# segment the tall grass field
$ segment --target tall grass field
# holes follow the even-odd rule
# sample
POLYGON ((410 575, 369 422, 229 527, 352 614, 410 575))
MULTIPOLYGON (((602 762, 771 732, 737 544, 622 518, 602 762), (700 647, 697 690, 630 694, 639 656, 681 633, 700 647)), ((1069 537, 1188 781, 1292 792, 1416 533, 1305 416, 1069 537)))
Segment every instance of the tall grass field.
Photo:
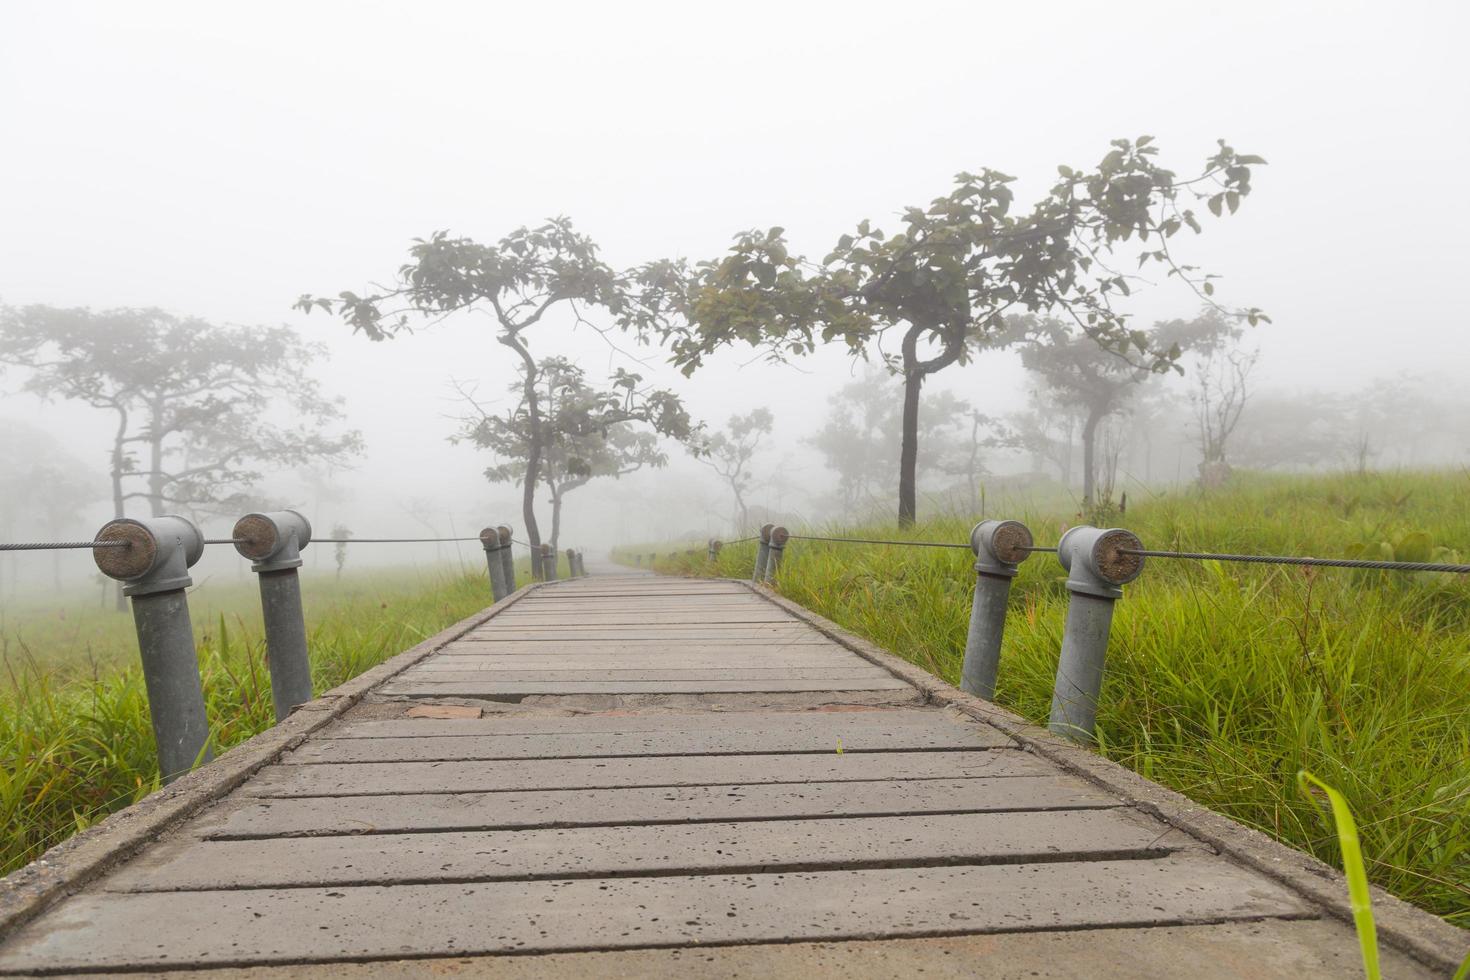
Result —
MULTIPOLYGON (((0 631, 0 818, 6 830, 0 846, 0 874, 20 867, 63 839, 159 788, 159 777, 146 696, 130 614, 97 610, 92 602, 60 603, 8 612, 0 631)), ((486 574, 455 571, 420 574, 359 573, 341 578, 303 576, 303 589, 314 689, 319 693, 338 685, 491 603, 486 574)), ((190 597, 204 692, 217 752, 270 728, 274 720, 257 592, 248 580, 233 586, 203 590, 190 597)))
MULTIPOLYGON (((1371 880, 1460 926, 1470 926, 1470 577, 1150 559, 1117 605, 1098 719, 1099 752, 1234 819, 1337 865, 1340 856, 1332 826, 1297 787, 1296 773, 1304 768, 1342 791, 1357 819, 1371 880)), ((1136 531, 1149 549, 1465 562, 1470 554, 1470 473, 1308 477, 1239 476, 1229 488, 1205 494, 1187 489, 1138 502, 1106 522, 1136 531)), ((776 586, 779 592, 945 679, 958 682, 974 579, 968 551, 791 541, 776 586)), ((996 701, 1029 719, 1044 723, 1049 711, 1067 600, 1064 573, 1053 554, 1037 554, 1023 564, 1011 595, 996 701)), ((669 573, 750 577, 754 544, 730 545, 711 563, 702 545, 639 545, 642 555, 698 547, 695 556, 660 556, 656 568, 669 573)), ((828 528, 812 533, 965 542, 976 514, 932 520, 902 532, 891 526, 828 528)), ((1051 545, 1078 516, 1052 512, 984 514, 1027 521, 1040 545, 1051 545)))

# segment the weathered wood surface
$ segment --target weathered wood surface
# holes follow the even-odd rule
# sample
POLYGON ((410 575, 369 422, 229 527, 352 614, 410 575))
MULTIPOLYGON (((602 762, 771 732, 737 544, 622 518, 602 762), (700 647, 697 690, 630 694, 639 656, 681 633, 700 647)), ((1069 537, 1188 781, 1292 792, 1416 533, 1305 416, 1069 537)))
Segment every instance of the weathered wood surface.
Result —
MULTIPOLYGON (((240 968, 240 976, 420 976, 410 965, 472 955, 452 970, 478 976, 946 975, 1035 975, 1063 954, 1065 975, 1136 976, 1142 961, 1200 976, 1340 976, 1353 934, 1306 898, 1030 752, 1000 730, 936 708, 914 707, 918 691, 740 584, 613 574, 548 585, 525 594, 466 635, 379 685, 371 699, 277 758, 223 798, 0 943, 0 973, 153 972, 191 967, 240 968), (424 706, 457 705, 455 718, 411 717, 424 706), (878 952, 848 959, 847 948, 892 949, 894 972, 878 952), (660 948, 698 951, 683 963, 660 948), (692 974, 690 963, 726 965, 692 974)), ((1390 953, 1393 976, 1430 975, 1390 953)))

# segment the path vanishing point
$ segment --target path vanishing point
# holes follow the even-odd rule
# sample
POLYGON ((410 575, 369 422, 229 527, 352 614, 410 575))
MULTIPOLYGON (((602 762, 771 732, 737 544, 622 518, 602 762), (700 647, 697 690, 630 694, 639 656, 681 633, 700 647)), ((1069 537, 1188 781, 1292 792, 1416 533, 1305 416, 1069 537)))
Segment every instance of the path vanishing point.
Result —
MULTIPOLYGON (((0 899, 0 975, 91 973, 223 977, 860 977, 1351 977, 1362 973, 1341 877, 1323 865, 961 693, 793 605, 740 581, 662 578, 603 566, 587 578, 532 586, 298 710, 285 722, 5 879, 0 899)), ((1444 977, 1462 933, 1382 894, 1376 897, 1386 977, 1444 977)))

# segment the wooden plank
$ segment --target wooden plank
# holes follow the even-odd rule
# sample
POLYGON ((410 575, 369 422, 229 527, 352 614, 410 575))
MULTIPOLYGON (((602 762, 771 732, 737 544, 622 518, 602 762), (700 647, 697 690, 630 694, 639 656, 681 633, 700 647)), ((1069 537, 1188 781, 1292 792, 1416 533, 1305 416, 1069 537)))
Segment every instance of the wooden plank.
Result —
MULTIPOLYGON (((479 956, 437 961, 377 960, 219 970, 169 971, 167 980, 411 980, 448 975, 460 980, 564 980, 568 978, 678 978, 682 980, 729 980, 733 978, 840 978, 844 980, 893 980, 900 977, 928 980, 974 980, 980 963, 992 978, 1087 978, 1124 975, 1130 980, 1173 980, 1180 975, 1181 956, 1188 960, 1188 980, 1338 980, 1362 975, 1360 956, 1351 926, 1336 920, 1270 920, 1198 925, 1026 932, 835 942, 769 943, 708 947, 697 950, 675 947, 557 953, 528 956, 479 956)), ((1431 969, 1385 945, 1379 948, 1383 976, 1396 980, 1445 980, 1446 972, 1431 969)), ((156 973, 108 972, 108 980, 159 980, 156 973)))
MULTIPOLYGON (((606 623, 580 624, 574 618, 560 622, 537 624, 529 631, 565 638, 568 633, 577 631, 602 633, 613 637, 642 634, 664 639, 718 639, 722 636, 769 637, 811 635, 822 636, 812 627, 796 620, 738 624, 724 624, 703 622, 658 624, 640 623, 606 623)), ((523 632, 528 630, 527 624, 509 625, 504 617, 497 616, 465 635, 494 635, 503 632, 523 632)))
POLYGON ((486 761, 365 763, 340 765, 271 765, 245 784, 240 792, 257 796, 301 796, 433 793, 638 786, 735 785, 764 782, 785 783, 990 776, 1024 778, 1054 772, 1050 764, 1029 754, 1007 749, 980 751, 956 751, 799 755, 766 755, 486 761))
POLYGON ((1164 925, 1313 915, 1311 908, 1277 884, 1228 863, 1186 853, 1162 859, 1062 863, 496 883, 492 886, 449 884, 78 895, 20 930, 0 952, 0 968, 14 972, 291 962, 319 962, 345 958, 433 956, 734 943, 828 940, 1042 929, 1164 925))
POLYGON ((901 737, 918 737, 917 733, 996 732, 992 727, 968 720, 959 721, 932 709, 892 708, 861 708, 853 710, 755 711, 690 712, 645 714, 616 712, 558 717, 526 716, 495 716, 447 721, 402 719, 344 720, 318 734, 315 738, 382 737, 422 737, 476 735, 677 733, 680 738, 699 734, 759 731, 771 737, 821 735, 861 728, 882 728, 901 733, 901 737))
POLYGON ((561 627, 618 626, 658 626, 662 625, 720 627, 729 624, 763 624, 802 625, 780 610, 754 609, 749 610, 737 609, 702 614, 697 611, 664 612, 631 610, 612 612, 548 613, 516 612, 513 607, 491 622, 510 627, 539 626, 561 627))
POLYGON ((595 641, 610 644, 697 644, 702 641, 715 641, 721 644, 779 645, 810 644, 833 646, 832 641, 813 630, 804 630, 703 629, 667 626, 660 630, 646 626, 581 626, 558 629, 503 627, 492 630, 482 627, 480 632, 457 639, 456 644, 468 644, 510 641, 549 644, 562 644, 567 641, 595 641))
POLYGON ((728 668, 762 668, 868 667, 870 663, 845 651, 818 649, 807 653, 758 650, 699 656, 675 653, 604 655, 573 653, 557 655, 499 654, 489 651, 479 654, 441 655, 419 665, 418 670, 439 673, 466 671, 499 671, 654 670, 670 668, 701 670, 728 668))
POLYGON ((761 783, 742 785, 573 789, 464 793, 278 798, 257 798, 239 795, 203 814, 189 828, 197 836, 225 839, 435 831, 740 821, 843 816, 875 816, 929 813, 1031 811, 1117 807, 1120 801, 1075 778, 1054 773, 1026 778, 986 777, 859 782, 761 783))
POLYGON ((394 680, 382 686, 378 693, 391 697, 456 697, 493 699, 511 696, 542 695, 681 694, 863 691, 912 689, 908 684, 891 676, 798 680, 774 679, 683 681, 541 681, 498 682, 492 680, 436 683, 421 679, 394 680))
POLYGON ((656 874, 754 873, 904 865, 1016 863, 1161 857, 1177 849, 1202 845, 1128 809, 1038 812, 1019 819, 1014 814, 976 813, 881 817, 543 829, 215 841, 178 837, 149 851, 106 882, 108 891, 126 892, 380 884, 638 876, 656 874))
POLYGON ((733 667, 728 665, 711 667, 683 666, 668 668, 623 668, 589 667, 554 669, 430 669, 416 667, 399 675, 398 683, 458 683, 483 684, 584 682, 589 683, 618 683, 675 681, 793 680, 827 680, 837 683, 866 678, 893 678, 889 671, 858 661, 852 664, 838 665, 759 667, 733 667))
POLYGON ((578 758, 649 755, 712 755, 835 752, 840 745, 844 753, 980 749, 1010 746, 1012 741, 996 729, 950 727, 940 730, 834 726, 829 729, 795 733, 748 731, 686 731, 614 734, 449 735, 425 738, 346 738, 309 740, 285 758, 292 763, 482 760, 528 758, 578 758))
POLYGON ((467 635, 446 646, 443 653, 488 653, 483 644, 495 644, 495 651, 544 653, 557 650, 614 654, 645 651, 698 652, 717 652, 766 649, 774 650, 819 647, 835 651, 847 649, 816 632, 794 633, 784 634, 771 634, 707 637, 630 636, 623 634, 582 636, 540 635, 538 639, 510 637, 499 633, 467 635))

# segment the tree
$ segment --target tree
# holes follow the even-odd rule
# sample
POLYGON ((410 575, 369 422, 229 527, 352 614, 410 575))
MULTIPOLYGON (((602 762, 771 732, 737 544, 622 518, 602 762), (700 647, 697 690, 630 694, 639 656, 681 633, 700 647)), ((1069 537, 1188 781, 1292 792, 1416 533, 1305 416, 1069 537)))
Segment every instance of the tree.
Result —
POLYGON ((762 437, 771 434, 773 427, 773 416, 769 409, 761 407, 743 415, 737 414, 732 415, 723 431, 716 432, 692 448, 694 455, 721 476, 730 486, 739 515, 738 533, 744 534, 749 528, 749 508, 744 496, 750 486, 751 476, 748 467, 760 444, 762 437))
MULTIPOLYGON (((410 318, 435 322, 460 312, 486 311, 495 319, 497 342, 512 351, 520 362, 520 390, 526 435, 522 489, 523 518, 530 545, 538 548, 542 541, 535 513, 535 491, 541 480, 542 461, 551 433, 547 430, 539 390, 541 366, 528 348, 531 333, 554 309, 566 312, 577 322, 606 335, 610 331, 585 318, 584 309, 596 306, 614 318, 614 325, 636 330, 641 340, 651 321, 630 306, 629 292, 643 290, 632 277, 619 274, 599 259, 597 246, 562 216, 533 229, 521 227, 490 246, 440 230, 426 239, 414 239, 409 261, 399 268, 396 285, 363 296, 346 290, 335 300, 304 295, 296 302, 297 309, 335 311, 356 331, 377 342, 411 332, 410 318)), ((659 273, 652 266, 641 275, 655 278, 659 273)))
POLYGON ((521 396, 517 405, 504 415, 492 415, 476 402, 471 391, 459 390, 476 414, 464 419, 458 437, 496 454, 503 461, 486 469, 486 477, 493 482, 520 482, 527 478, 531 441, 541 440, 539 478, 551 493, 552 525, 549 539, 554 552, 559 550, 562 511, 566 495, 598 477, 620 478, 645 466, 662 467, 668 460, 657 444, 659 435, 686 442, 698 431, 675 392, 642 386, 642 376, 617 369, 606 389, 597 389, 586 383, 584 370, 560 356, 542 360, 533 393, 539 409, 539 422, 532 424, 523 378, 510 389, 521 396))
MULTIPOLYGON (((1008 314, 1049 312, 1066 317, 1093 340, 1121 353, 1132 349, 1160 370, 1172 363, 1171 351, 1149 351, 1145 335, 1128 327, 1127 315, 1113 308, 1114 298, 1130 295, 1135 279, 1109 265, 1118 252, 1136 241, 1138 267, 1152 260, 1207 301, 1214 291, 1212 277, 1176 260, 1170 242, 1186 226, 1198 233, 1202 226, 1187 200, 1204 200, 1212 214, 1233 213, 1250 190, 1252 167, 1265 161, 1238 153, 1223 141, 1196 177, 1184 180, 1155 164, 1156 148, 1147 136, 1115 142, 1096 168, 1085 172, 1062 166, 1052 190, 1026 214, 1012 214, 1012 178, 993 170, 958 174, 954 190, 925 207, 904 210, 901 231, 888 236, 864 219, 818 265, 791 254, 782 228, 742 233, 726 257, 699 265, 682 292, 671 286, 669 265, 645 272, 643 300, 650 302, 672 346, 674 362, 690 374, 713 351, 738 341, 762 348, 775 360, 811 353, 818 342, 841 341, 856 355, 880 351, 891 330, 899 332, 898 354, 882 356, 904 382, 899 478, 899 521, 905 525, 915 520, 920 390, 927 378, 951 365, 965 363, 978 352, 1016 342, 1008 314)), ((1264 318, 1257 309, 1237 311, 1252 323, 1264 318)))
POLYGON ((1020 436, 1006 422, 972 408, 960 414, 961 420, 970 422, 968 440, 958 446, 940 466, 947 473, 964 476, 966 480, 966 501, 971 508, 978 510, 980 505, 980 479, 988 473, 981 454, 982 450, 1014 448, 1021 444, 1020 436))
POLYGON ((1232 472, 1227 457, 1227 445, 1240 420, 1248 399, 1248 380, 1259 358, 1259 350, 1244 350, 1239 345, 1242 335, 1240 327, 1209 309, 1193 321, 1173 321, 1160 325, 1161 332, 1176 331, 1181 343, 1191 344, 1195 350, 1195 388, 1191 395, 1195 418, 1198 448, 1201 455, 1199 470, 1201 487, 1220 487, 1232 472))
POLYGON ((339 581, 347 558, 348 548, 348 540, 354 534, 346 524, 338 523, 333 525, 331 532, 334 545, 335 579, 339 581))
POLYGON ((1078 336, 1060 321, 1048 319, 1038 323, 1038 336, 1023 348, 1021 355, 1023 365, 1040 379, 1045 386, 1047 399, 1074 406, 1082 417, 1081 436, 1083 455, 1083 508, 1090 508, 1095 504, 1098 470, 1097 447, 1100 424, 1108 417, 1122 410, 1137 387, 1152 376, 1153 372, 1105 350, 1085 335, 1078 336))
MULTIPOLYGON (((19 420, 8 419, 0 423, 0 459, 5 463, 0 469, 0 534, 9 539, 70 539, 80 532, 75 522, 78 509, 102 498, 102 477, 59 447, 54 437, 19 420)), ((50 551, 53 585, 60 590, 60 551, 50 551)), ((19 553, 11 553, 10 589, 13 594, 17 584, 19 553)))
MULTIPOLYGON (((355 431, 329 432, 343 418, 339 400, 325 397, 311 370, 326 352, 285 327, 229 327, 153 309, 86 310, 31 306, 0 310, 0 364, 28 369, 21 388, 43 398, 75 400, 112 413, 115 420, 109 463, 114 515, 123 518, 129 500, 145 501, 153 517, 168 510, 233 510, 266 465, 289 466, 310 462, 342 462, 361 450, 361 436, 355 431)), ((126 608, 119 588, 118 609, 126 608)))
MULTIPOLYGON (((901 425, 897 383, 889 372, 869 365, 861 379, 844 386, 829 398, 829 414, 823 428, 807 441, 822 454, 828 467, 838 474, 838 492, 845 516, 850 516, 859 504, 875 504, 880 496, 891 503, 898 482, 891 461, 899 450, 901 425)), ((918 475, 930 471, 953 475, 970 474, 970 462, 978 462, 979 445, 962 444, 955 434, 967 423, 973 423, 970 405, 945 390, 925 405, 919 419, 919 442, 922 449, 915 464, 918 475)))
MULTIPOLYGON (((1141 387, 1156 375, 1151 367, 1099 346, 1091 338, 1071 331, 1066 323, 1051 318, 1037 321, 1030 332, 1032 339, 1021 349, 1022 364, 1044 383, 1049 398, 1075 409, 1082 420, 1081 437, 1083 456, 1083 508, 1091 508, 1099 503, 1097 490, 1099 471, 1098 446, 1101 426, 1108 418, 1126 410, 1141 387)), ((1206 309, 1197 319, 1159 322, 1142 336, 1144 349, 1170 351, 1172 361, 1189 349, 1213 350, 1237 328, 1213 309, 1206 309)), ((1117 452, 1121 451, 1121 432, 1114 441, 1110 473, 1116 469, 1117 452)))
POLYGON ((43 398, 77 400, 112 413, 116 421, 110 460, 114 515, 123 517, 128 500, 145 500, 153 517, 172 507, 194 510, 224 505, 261 478, 261 466, 343 461, 361 449, 358 432, 325 432, 343 418, 339 401, 323 395, 312 370, 325 351, 284 327, 228 327, 152 309, 85 310, 34 306, 0 311, 0 363, 30 369, 21 387, 43 398), (294 419, 291 427, 272 420, 272 414, 294 419))

